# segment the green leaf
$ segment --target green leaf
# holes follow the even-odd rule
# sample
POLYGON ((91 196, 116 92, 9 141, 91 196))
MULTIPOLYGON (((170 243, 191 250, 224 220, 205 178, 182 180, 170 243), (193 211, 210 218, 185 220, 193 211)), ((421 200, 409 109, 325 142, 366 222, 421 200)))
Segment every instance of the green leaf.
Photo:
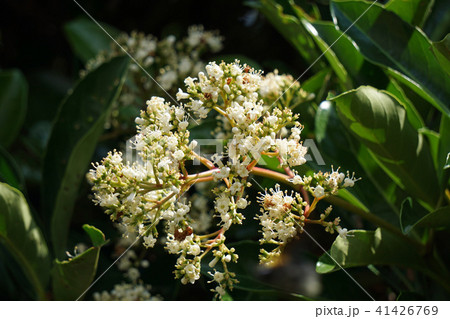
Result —
POLYGON ((428 214, 415 223, 412 227, 414 229, 431 229, 429 228, 438 229, 450 229, 450 206, 445 206, 433 212, 428 214))
POLYGON ((386 9, 396 14, 406 22, 415 26, 422 27, 431 11, 435 0, 390 0, 385 6, 386 9))
POLYGON ((329 102, 322 102, 317 110, 315 120, 315 136, 318 142, 320 143, 326 136, 326 132, 330 116, 331 103, 329 102))
MULTIPOLYGON (((417 83, 398 71, 388 68, 387 67, 386 72, 390 79, 397 81, 400 86, 401 86, 405 92, 405 88, 409 88, 413 92, 421 98, 439 110, 441 109, 441 107, 438 100, 436 100, 427 93, 420 84, 417 83)), ((415 104, 415 106, 420 106, 419 104, 415 104)), ((424 113, 421 117, 425 117, 424 113)))
POLYGON ((104 234, 97 228, 93 226, 86 224, 82 226, 82 227, 89 236, 92 242, 93 246, 98 247, 99 247, 105 244, 106 242, 104 234))
POLYGON ((301 82, 301 88, 306 91, 311 93, 315 93, 317 95, 321 89, 322 89, 329 80, 331 72, 330 68, 325 68, 320 71, 316 73, 305 81, 301 82))
POLYGON ((423 28, 424 32, 427 34, 430 39, 434 41, 438 41, 442 39, 449 32, 450 26, 450 2, 447 0, 434 0, 434 4, 431 12, 423 28))
POLYGON ((49 277, 50 263, 49 252, 45 240, 41 231, 35 222, 25 199, 21 192, 14 188, 4 183, 0 183, 0 241, 10 252, 22 268, 25 275, 32 285, 39 299, 45 299, 45 291, 49 277))
MULTIPOLYGON (((369 206, 371 213, 376 215, 395 225, 398 223, 398 216, 395 204, 399 189, 377 164, 369 153, 366 147, 362 145, 351 135, 340 121, 334 103, 325 101, 319 105, 316 117, 316 129, 319 124, 318 122, 326 113, 327 121, 319 125, 326 126, 320 129, 326 132, 325 138, 321 138, 321 134, 315 136, 320 152, 323 157, 325 162, 345 170, 350 169, 363 179, 358 183, 358 187, 347 190, 340 190, 337 196, 349 202, 367 212, 369 206)), ((315 166, 316 170, 323 169, 321 166, 315 166)), ((406 196, 402 196, 402 201, 406 196)), ((310 165, 315 164, 311 161, 310 165)), ((320 133, 316 130, 316 134, 320 133)))
POLYGON ((438 169, 438 156, 440 137, 439 133, 436 132, 425 127, 418 129, 419 133, 427 137, 428 142, 430 146, 430 150, 434 165, 437 171, 438 169))
POLYGON ((417 129, 424 127, 425 125, 423 120, 416 108, 414 107, 413 103, 409 100, 404 91, 398 83, 393 79, 391 79, 386 89, 387 91, 391 93, 401 102, 407 113, 408 120, 413 127, 417 129))
POLYGON ((350 236, 343 238, 338 236, 334 242, 328 254, 325 254, 320 257, 316 265, 316 271, 319 273, 327 273, 345 268, 373 265, 391 265, 418 268, 426 266, 415 248, 409 244, 400 240, 388 231, 379 228, 374 231, 356 230, 352 231, 350 236))
MULTIPOLYGON (((348 74, 347 70, 341 62, 336 55, 334 51, 335 47, 333 45, 333 49, 330 48, 326 41, 323 40, 318 30, 322 30, 322 33, 337 31, 332 23, 318 21, 313 24, 305 19, 301 19, 301 23, 303 24, 305 28, 314 40, 321 51, 327 60, 337 76, 345 88, 351 88, 352 86, 351 80, 348 74)), ((363 59, 360 54, 356 59, 353 64, 355 67, 359 67, 363 59)), ((353 51, 348 51, 348 55, 352 55, 353 51)))
POLYGON ((85 63, 89 60, 96 57, 102 50, 109 50, 113 40, 108 36, 107 31, 114 39, 119 35, 120 31, 113 27, 104 23, 99 23, 106 31, 102 30, 97 24, 90 20, 82 18, 83 19, 77 19, 67 23, 64 27, 65 34, 75 54, 85 63))
MULTIPOLYGON (((262 12, 271 23, 284 37, 288 41, 293 45, 304 59, 310 64, 314 62, 319 55, 315 46, 314 42, 310 37, 308 33, 301 24, 297 17, 283 13, 283 7, 272 0, 259 0, 261 1, 247 3, 262 12)), ((321 64, 319 60, 319 65, 321 64)))
POLYGON ((340 80, 344 83, 371 84, 375 86, 384 87, 387 80, 386 76, 380 68, 366 60, 352 40, 331 22, 325 21, 316 21, 309 23, 305 18, 302 21, 311 35, 316 41, 318 45, 329 61, 331 65, 341 65, 352 80, 348 79, 340 80), (329 51, 333 51, 333 55, 329 57, 327 55, 329 51), (332 61, 333 57, 337 62, 332 61), (323 42, 323 44, 318 43, 323 42))
POLYGON ((400 225, 403 233, 408 234, 412 229, 414 224, 419 220, 425 216, 428 212, 419 205, 410 197, 407 197, 402 203, 400 213, 400 225))
MULTIPOLYGON (((358 161, 368 178, 372 183, 374 189, 370 189, 367 185, 364 186, 360 185, 365 189, 361 192, 365 197, 369 197, 370 202, 364 201, 367 207, 370 207, 370 212, 387 221, 396 226, 400 227, 399 220, 400 211, 399 209, 403 200, 407 195, 389 176, 377 162, 375 159, 375 155, 363 144, 359 144, 356 153, 358 161)), ((361 182, 364 183, 364 176, 361 182)))
POLYGON ((387 92, 379 91, 371 87, 362 87, 352 90, 332 99, 338 105, 338 113, 344 125, 355 135, 358 140, 368 148, 378 163, 397 185, 414 196, 426 203, 428 208, 436 206, 439 195, 439 186, 428 144, 421 135, 407 121, 406 112, 399 102, 387 92))
POLYGON ((52 271, 53 279, 53 291, 55 300, 60 300, 73 301, 79 299, 86 290, 91 284, 96 274, 99 255, 101 247, 105 242, 103 233, 95 227, 88 225, 84 225, 83 228, 90 237, 94 246, 77 256, 66 261, 62 261, 56 260, 52 271), (102 243, 98 240, 102 239, 102 243))
POLYGON ((0 146, 0 182, 3 182, 15 188, 20 189, 24 188, 24 179, 20 169, 10 154, 0 146))
POLYGON ((432 52, 432 43, 422 32, 403 21, 393 13, 386 10, 378 4, 361 1, 340 1, 334 0, 331 4, 333 17, 341 30, 349 28, 347 33, 358 45, 362 54, 371 61, 402 73, 415 82, 429 95, 437 100, 439 109, 450 116, 450 110, 448 103, 450 96, 450 78, 432 52))
POLYGON ((22 126, 25 119, 27 107, 28 86, 24 76, 19 70, 8 70, 6 71, 0 71, 0 145, 6 148, 14 141, 22 126))
POLYGON ((448 75, 450 75, 450 34, 447 34, 443 40, 439 42, 434 42, 432 48, 433 52, 436 57, 436 58, 448 75))
POLYGON ((110 111, 113 102, 117 97, 125 78, 129 62, 128 57, 118 57, 104 64, 83 78, 76 86, 73 91, 65 100, 61 106, 50 136, 45 157, 43 173, 44 189, 43 196, 45 212, 51 222, 50 228, 53 247, 56 255, 61 256, 66 249, 66 240, 73 208, 80 183, 87 171, 99 137, 103 131, 105 121, 110 111))

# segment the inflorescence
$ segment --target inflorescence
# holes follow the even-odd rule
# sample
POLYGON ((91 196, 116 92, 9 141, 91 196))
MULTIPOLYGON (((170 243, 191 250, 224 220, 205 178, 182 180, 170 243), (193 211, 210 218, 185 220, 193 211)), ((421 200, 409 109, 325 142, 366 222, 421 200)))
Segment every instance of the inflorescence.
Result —
POLYGON ((144 247, 154 247, 163 225, 166 234, 164 242, 169 253, 178 255, 174 274, 184 284, 193 283, 200 278, 202 261, 209 262, 211 281, 218 285, 212 291, 220 298, 237 283, 236 275, 230 269, 230 264, 238 262, 238 256, 234 248, 227 246, 225 234, 230 227, 241 224, 244 218, 243 212, 250 203, 245 191, 250 185, 250 174, 268 177, 291 186, 295 190, 289 193, 282 191, 278 185, 261 193, 257 200, 261 206, 260 215, 256 216, 262 227, 261 243, 275 244, 276 248, 269 252, 261 248, 260 261, 264 264, 272 264, 281 253, 287 242, 298 235, 308 223, 320 224, 330 233, 336 232, 345 237, 348 231, 339 226, 339 218, 332 221, 326 221, 332 207, 326 209, 318 219, 312 219, 311 214, 320 200, 335 193, 342 188, 351 187, 357 179, 338 170, 327 173, 318 172, 311 176, 300 176, 293 168, 306 162, 307 148, 303 146, 300 136, 303 128, 292 108, 309 98, 292 77, 274 72, 266 75, 236 60, 234 63, 209 63, 206 67, 206 72, 199 72, 196 78, 189 77, 185 79, 185 90, 179 89, 176 97, 182 103, 174 105, 159 97, 152 97, 136 121, 138 133, 133 144, 141 161, 125 164, 121 152, 112 151, 88 173, 88 179, 93 186, 95 203, 103 207, 113 220, 122 224, 126 229, 125 234, 137 234, 142 237, 144 247), (190 139, 190 127, 210 116, 216 118, 219 123, 213 134, 224 141, 225 151, 209 159, 199 154, 196 140, 190 139), (194 185, 199 186, 203 183, 213 183, 214 205, 214 216, 210 217, 206 214, 191 213, 197 203, 182 196, 194 185), (287 174, 276 172, 258 166, 262 156, 277 158, 287 174), (199 161, 205 170, 189 174, 193 161, 199 161), (209 225, 216 228, 212 233, 206 232, 209 225), (310 203, 309 195, 315 198, 310 203))

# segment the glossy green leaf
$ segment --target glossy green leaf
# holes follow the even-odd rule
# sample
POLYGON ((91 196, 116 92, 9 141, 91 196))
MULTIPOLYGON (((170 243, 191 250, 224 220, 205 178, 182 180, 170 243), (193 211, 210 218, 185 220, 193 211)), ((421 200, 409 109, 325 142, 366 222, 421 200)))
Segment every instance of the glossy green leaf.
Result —
POLYGON ((338 107, 338 113, 343 123, 354 135, 358 140, 368 148, 384 171, 403 189, 427 204, 428 208, 436 206, 440 191, 428 143, 408 122, 405 110, 397 100, 389 93, 377 90, 371 87, 361 87, 356 90, 352 90, 332 99, 338 107))
POLYGON ((425 125, 423 120, 416 108, 414 107, 413 103, 409 100, 404 91, 398 83, 392 78, 385 90, 391 93, 401 102, 407 113, 408 120, 413 127, 417 129, 424 127, 425 125))
POLYGON ((60 300, 73 301, 79 299, 94 280, 97 269, 98 260, 101 247, 105 242, 103 233, 95 227, 88 225, 84 225, 83 228, 90 237, 94 246, 90 248, 81 254, 75 257, 65 261, 56 260, 52 271, 53 279, 53 291, 55 300, 60 300))
POLYGON ((416 26, 422 27, 425 21, 430 13, 434 3, 434 0, 390 0, 385 6, 386 9, 394 13, 404 20, 404 21, 416 26))
POLYGON ((320 90, 324 87, 329 80, 331 72, 332 72, 329 68, 325 68, 323 69, 304 81, 301 82, 301 85, 302 89, 308 92, 318 94, 320 90))
POLYGON ((66 249, 66 240, 73 208, 80 183, 87 171, 99 137, 103 131, 105 121, 110 111, 113 102, 117 97, 124 81, 130 60, 126 57, 118 57, 104 64, 83 78, 76 86, 73 91, 64 101, 54 124, 48 144, 44 164, 43 176, 44 184, 44 211, 51 220, 51 236, 56 256, 61 256, 66 249))
POLYGON ((15 139, 20 130, 25 119, 27 107, 28 86, 24 76, 19 70, 6 70, 4 71, 0 71, 0 146, 7 148, 15 139))
MULTIPOLYGON (((304 59, 309 63, 313 63, 319 55, 314 43, 313 39, 311 39, 307 32, 301 24, 297 17, 283 13, 283 7, 272 0, 261 0, 257 2, 250 2, 249 5, 261 11, 271 23, 284 37, 288 41, 293 45, 304 59)), ((320 65, 320 60, 318 64, 320 65)))
POLYGON ((94 247, 99 247, 105 244, 106 242, 104 234, 97 228, 93 226, 86 224, 84 226, 83 224, 83 229, 89 236, 94 247))
POLYGON ((330 116, 330 112, 331 104, 330 102, 322 102, 317 110, 315 118, 315 137, 319 143, 326 137, 326 132, 330 116))
MULTIPOLYGON (((318 32, 318 29, 322 30, 322 32, 330 32, 334 27, 333 23, 321 22, 316 22, 313 24, 305 19, 301 19, 301 22, 314 40, 319 48, 323 53, 324 56, 328 61, 330 65, 341 82, 346 89, 351 88, 352 86, 351 80, 348 74, 347 70, 341 62, 336 55, 334 51, 335 47, 331 50, 325 39, 324 41, 318 32)), ((354 66, 359 67, 359 62, 363 63, 357 59, 354 62, 354 66)), ((351 55, 352 51, 347 51, 351 55)), ((359 58, 362 59, 362 56, 359 55, 359 58)))
POLYGON ((441 65, 442 67, 447 73, 450 77, 450 34, 447 34, 445 38, 442 41, 438 42, 434 42, 432 48, 433 52, 436 57, 436 58, 441 65))
MULTIPOLYGON (((370 198, 370 202, 366 204, 370 208, 370 212, 380 217, 394 225, 400 227, 399 221, 400 209, 399 209, 403 200, 407 197, 407 193, 398 186, 380 166, 375 159, 375 155, 363 144, 359 144, 356 153, 358 161, 363 169, 365 174, 371 182, 375 190, 371 190, 368 186, 359 186, 365 188, 361 191, 365 196, 370 198)), ((364 183, 364 176, 363 180, 357 183, 364 183)))
POLYGON ((18 189, 22 189, 24 185, 24 179, 20 169, 10 154, 0 146, 0 182, 3 182, 13 187, 18 189))
POLYGON ((82 18, 83 19, 77 19, 67 23, 64 27, 64 31, 69 42, 74 52, 84 63, 91 59, 96 57, 102 50, 109 50, 113 41, 107 33, 109 33, 114 39, 119 35, 120 31, 113 27, 104 23, 100 23, 104 30, 94 22, 90 20, 82 18))
POLYGON ((450 229, 450 206, 445 206, 433 212, 428 214, 416 222, 412 227, 414 229, 450 229))
POLYGON ((6 247, 14 257, 35 290, 36 294, 39 299, 45 299, 45 291, 49 277, 50 265, 50 260, 48 248, 46 242, 40 229, 35 222, 25 199, 21 192, 14 188, 4 183, 0 183, 0 243, 6 247))
POLYGON ((403 21, 393 13, 386 10, 379 4, 362 1, 340 1, 334 0, 331 4, 333 17, 341 30, 349 28, 347 33, 358 45, 362 54, 372 61, 383 66, 399 71, 418 84, 427 94, 436 99, 440 110, 450 115, 450 109, 448 105, 450 98, 450 78, 432 52, 432 43, 422 32, 403 21))
POLYGON ((327 273, 345 268, 373 265, 391 265, 418 268, 426 266, 415 248, 408 243, 401 241, 386 230, 378 228, 374 231, 356 230, 352 231, 350 236, 343 238, 338 236, 334 242, 329 252, 321 256, 316 265, 316 271, 319 273, 327 273))
POLYGON ((431 12, 423 28, 424 31, 432 41, 439 41, 447 35, 450 29, 450 2, 447 0, 434 0, 434 4, 431 12))
MULTIPOLYGON (((325 54, 326 58, 328 51, 332 51, 333 55, 346 71, 351 79, 347 79, 342 83, 366 84, 382 87, 384 87, 387 80, 386 76, 380 68, 365 59, 354 42, 331 22, 325 21, 315 21, 310 23, 305 20, 303 20, 314 39, 320 38, 325 44, 325 46, 318 46, 322 49, 328 50, 325 54)), ((332 61, 328 59, 331 65, 332 61)))
MULTIPOLYGON (((339 167, 344 171, 349 170, 354 171, 357 176, 363 178, 358 183, 358 187, 355 187, 350 190, 340 190, 337 196, 349 202, 367 212, 369 206, 371 213, 376 215, 395 225, 398 224, 398 214, 395 205, 397 198, 398 188, 373 159, 366 149, 364 145, 362 145, 348 132, 339 119, 335 105, 329 101, 324 101, 320 105, 317 111, 316 120, 316 140, 321 154, 328 165, 332 165, 336 168, 339 167), (323 123, 319 123, 322 117, 327 118, 323 123), (325 132, 318 132, 320 130, 325 132)), ((323 170, 322 166, 315 166, 315 170, 323 170)), ((313 165, 314 161, 308 164, 313 165)))
MULTIPOLYGON (((438 100, 436 100, 426 92, 423 88, 423 86, 412 80, 403 74, 393 69, 387 68, 386 71, 387 74, 391 80, 395 80, 403 89, 404 92, 406 88, 408 88, 422 99, 424 100, 434 107, 440 110, 441 108, 438 100)), ((416 108, 417 107, 422 105, 415 104, 416 108)), ((424 113, 422 116, 423 117, 427 116, 424 113)))

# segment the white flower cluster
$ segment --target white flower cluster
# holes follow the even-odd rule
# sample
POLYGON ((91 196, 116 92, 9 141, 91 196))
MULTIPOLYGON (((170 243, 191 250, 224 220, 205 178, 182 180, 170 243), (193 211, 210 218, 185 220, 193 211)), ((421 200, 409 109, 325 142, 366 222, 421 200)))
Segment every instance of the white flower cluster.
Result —
MULTIPOLYGON (((167 252, 179 255, 175 267, 175 277, 180 279, 183 284, 194 283, 200 278, 202 261, 209 253, 212 280, 218 285, 213 291, 219 299, 236 284, 235 274, 228 269, 228 264, 239 260, 235 250, 225 245, 225 232, 234 224, 242 224, 244 217, 243 212, 250 203, 244 189, 251 186, 248 178, 251 173, 274 178, 293 185, 299 191, 309 191, 316 195, 315 200, 310 206, 307 198, 296 193, 289 195, 276 188, 260 198, 263 209, 258 217, 263 229, 262 243, 278 244, 278 248, 270 253, 263 251, 261 259, 270 262, 281 253, 281 248, 300 231, 306 222, 327 223, 323 220, 312 221, 307 218, 322 197, 334 193, 340 188, 353 185, 355 179, 337 172, 315 174, 313 178, 301 177, 291 171, 292 167, 304 164, 307 150, 303 145, 300 137, 302 126, 289 106, 278 102, 283 93, 280 88, 290 85, 299 85, 287 76, 280 76, 275 73, 267 77, 248 66, 235 63, 209 63, 206 67, 206 74, 200 71, 197 78, 186 77, 186 92, 179 90, 176 98, 186 101, 184 105, 175 106, 158 97, 152 97, 147 103, 147 107, 136 120, 138 131, 135 140, 135 146, 141 163, 124 163, 120 152, 111 152, 88 173, 88 179, 92 184, 96 203, 105 208, 113 220, 119 221, 126 229, 126 234, 137 234, 142 237, 144 247, 153 247, 157 240, 160 221, 165 225, 167 252), (229 124, 220 126, 226 153, 213 155, 210 160, 196 153, 197 141, 189 141, 188 118, 191 114, 198 117, 199 121, 211 114, 220 118, 221 122, 229 124), (207 207, 208 199, 192 201, 180 199, 194 184, 199 185, 213 182, 215 187, 209 187, 214 195, 214 216, 219 229, 211 233, 203 234, 211 223, 210 214, 203 212, 203 226, 197 222, 202 215, 197 209, 207 207), (281 166, 292 174, 286 175, 257 167, 262 155, 278 158, 281 166), (189 174, 192 160, 198 160, 207 170, 189 174)), ((333 229, 342 234, 347 231, 334 224, 333 229)))
POLYGON ((145 285, 141 283, 137 284, 126 283, 122 283, 114 286, 114 287, 110 292, 106 291, 100 292, 102 293, 96 292, 93 295, 94 300, 99 301, 162 301, 162 298, 159 296, 154 296, 150 294, 151 286, 149 285, 145 285))
POLYGON ((281 191, 279 185, 276 185, 275 189, 271 188, 268 193, 267 191, 258 198, 261 205, 261 215, 257 216, 261 224, 263 237, 260 241, 261 244, 267 243, 278 245, 275 249, 268 253, 265 249, 261 249, 260 259, 261 263, 268 265, 274 264, 281 253, 283 248, 289 240, 295 237, 297 233, 302 231, 305 219, 304 212, 304 208, 307 204, 298 193, 294 194, 281 191))
POLYGON ((130 70, 128 78, 123 87, 118 102, 113 109, 111 123, 114 127, 127 127, 132 125, 130 120, 134 118, 138 111, 138 106, 142 105, 148 96, 165 94, 164 90, 173 95, 175 88, 181 86, 185 77, 195 75, 205 68, 206 62, 202 60, 202 56, 209 53, 216 53, 222 49, 223 38, 215 31, 205 31, 202 26, 192 26, 188 28, 187 36, 178 40, 173 34, 159 40, 154 36, 134 31, 129 34, 123 33, 118 36, 117 42, 120 46, 115 43, 111 43, 111 50, 103 51, 95 58, 87 62, 85 71, 80 72, 82 76, 114 57, 124 55, 124 51, 128 52, 148 73, 152 75, 158 84, 140 70, 139 66, 135 64, 130 65, 130 70))
POLYGON ((332 234, 336 231, 342 237, 346 237, 349 231, 339 225, 340 220, 339 216, 332 221, 326 221, 332 210, 331 206, 324 211, 317 220, 309 218, 311 214, 315 209, 318 202, 325 197, 336 194, 338 190, 349 187, 353 187, 356 180, 355 176, 346 175, 338 170, 324 173, 320 171, 312 176, 299 176, 295 170, 292 171, 293 177, 288 180, 293 186, 298 185, 313 195, 314 200, 310 206, 298 193, 289 194, 280 190, 279 185, 261 195, 258 199, 262 206, 261 215, 257 216, 262 227, 263 238, 259 241, 262 243, 274 244, 278 246, 268 253, 265 249, 261 249, 260 262, 267 265, 275 264, 287 242, 298 234, 302 232, 306 223, 312 223, 322 225, 326 231, 332 234))
POLYGON ((301 185, 303 188, 312 193, 315 198, 320 199, 332 195, 336 194, 339 189, 350 187, 353 187, 355 182, 360 179, 354 177, 354 173, 351 177, 348 171, 346 176, 343 172, 339 172, 339 167, 335 172, 332 168, 332 173, 326 172, 324 173, 320 171, 315 173, 311 176, 300 176, 296 173, 291 180, 292 184, 301 185))
POLYGON ((270 105, 274 103, 278 103, 284 106, 289 106, 290 109, 294 109, 298 105, 306 101, 313 99, 314 95, 309 94, 300 87, 300 83, 294 80, 294 78, 290 75, 279 75, 278 70, 274 70, 276 71, 269 73, 263 77, 259 90, 259 94, 266 104, 270 105))

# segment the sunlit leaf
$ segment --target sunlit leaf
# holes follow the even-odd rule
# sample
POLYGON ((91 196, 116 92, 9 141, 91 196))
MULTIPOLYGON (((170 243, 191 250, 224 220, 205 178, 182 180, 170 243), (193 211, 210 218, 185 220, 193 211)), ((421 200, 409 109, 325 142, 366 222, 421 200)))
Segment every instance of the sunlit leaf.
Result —
POLYGON ((386 9, 396 14, 406 22, 416 26, 422 27, 425 21, 430 13, 433 6, 434 2, 433 0, 390 0, 385 6, 386 9))
POLYGON ((57 256, 62 256, 66 248, 66 240, 74 203, 76 199, 79 186, 87 171, 99 137, 103 131, 105 121, 110 112, 112 104, 117 97, 125 78, 129 61, 128 57, 118 57, 104 64, 83 78, 75 87, 73 91, 62 104, 50 137, 45 158, 43 174, 44 179, 44 210, 51 222, 51 232, 53 247, 57 256))
POLYGON ((419 268, 425 265, 415 248, 409 244, 400 240, 387 231, 379 228, 374 231, 356 230, 352 231, 351 236, 347 236, 347 238, 337 237, 329 252, 320 257, 315 270, 320 273, 326 273, 344 268, 372 265, 392 265, 419 268))
POLYGON ((10 252, 22 269, 25 275, 32 285, 39 299, 45 299, 45 290, 49 279, 50 263, 49 253, 46 242, 40 229, 35 222, 28 205, 21 192, 14 188, 4 183, 0 183, 0 243, 6 247, 10 252))
POLYGON ((343 1, 333 0, 331 4, 333 17, 341 30, 349 28, 347 33, 357 44, 363 55, 373 62, 400 72, 418 84, 424 91, 438 102, 438 108, 450 116, 450 109, 448 105, 450 98, 450 78, 432 51, 432 43, 422 32, 403 21, 393 13, 386 10, 379 4, 362 1, 343 1))
POLYGON ((353 133, 356 138, 370 150, 377 162, 392 179, 397 184, 412 195, 427 203, 429 208, 435 206, 440 193, 429 145, 422 135, 417 132, 407 120, 406 111, 396 99, 388 93, 369 87, 361 87, 356 90, 352 90, 331 99, 337 103, 339 115, 344 125, 353 133))

